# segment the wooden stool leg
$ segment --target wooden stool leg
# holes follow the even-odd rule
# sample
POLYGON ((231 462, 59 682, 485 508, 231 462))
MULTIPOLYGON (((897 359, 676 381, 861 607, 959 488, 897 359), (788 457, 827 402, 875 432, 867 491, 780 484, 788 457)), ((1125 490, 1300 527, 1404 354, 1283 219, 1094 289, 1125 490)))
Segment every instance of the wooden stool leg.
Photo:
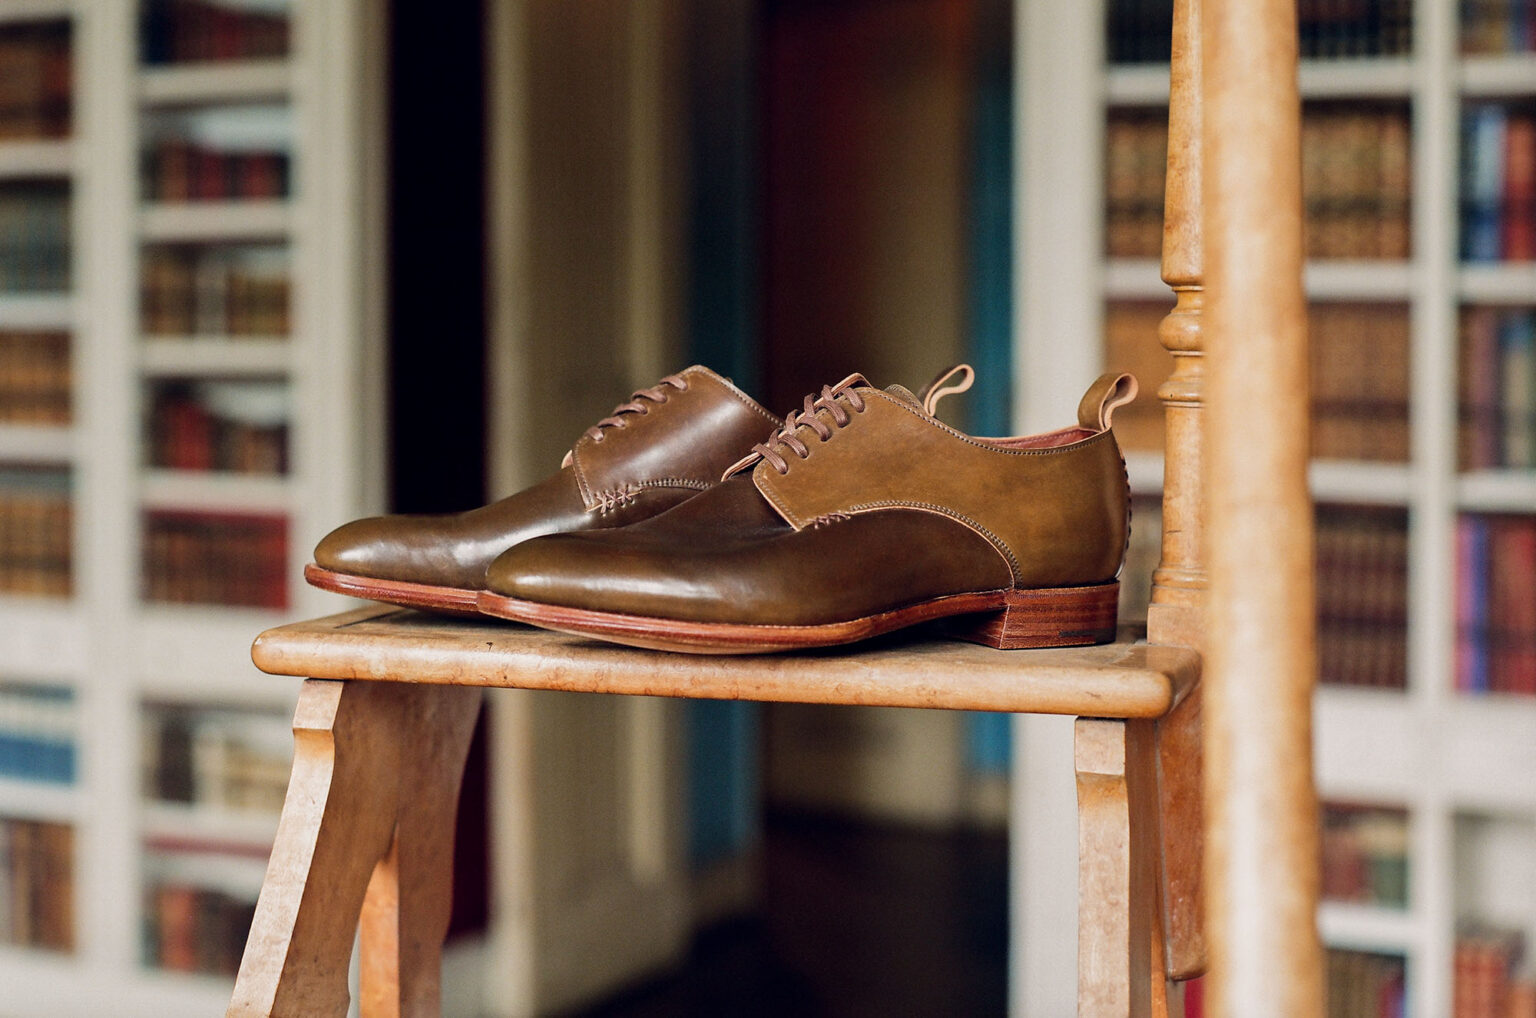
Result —
POLYGON ((1156 755, 1153 722, 1079 718, 1074 729, 1079 813, 1079 941, 1078 1014, 1087 1018, 1157 1018, 1168 1014, 1159 897, 1156 755))
POLYGON ((360 1010, 362 1018, 431 1018, 440 1012, 441 953, 450 918, 455 818, 464 766, 481 701, 479 688, 440 686, 406 686, 404 711, 411 723, 401 746, 399 801, 393 845, 374 870, 361 913, 360 941, 361 961, 360 1010))
POLYGON ((347 973, 358 914, 372 869, 389 846, 395 824, 396 800, 394 782, 379 782, 378 775, 393 773, 398 765, 399 695, 391 685, 308 680, 302 689, 294 719, 295 747, 294 765, 272 853, 228 1012, 229 1018, 290 1018, 345 1014, 349 1003, 347 973))
POLYGON ((1204 836, 1202 786, 1202 690, 1197 685, 1173 711, 1156 722, 1158 763, 1157 773, 1160 829, 1157 838, 1161 873, 1159 905, 1165 949, 1164 970, 1169 978, 1183 981, 1201 975, 1206 967, 1202 866, 1204 836))

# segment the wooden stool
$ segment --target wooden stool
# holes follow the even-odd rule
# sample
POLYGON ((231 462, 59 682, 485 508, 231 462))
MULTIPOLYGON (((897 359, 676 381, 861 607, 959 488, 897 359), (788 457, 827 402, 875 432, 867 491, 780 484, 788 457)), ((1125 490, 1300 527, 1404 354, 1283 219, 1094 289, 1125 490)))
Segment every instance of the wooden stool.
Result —
POLYGON ((1018 712, 1075 715, 1080 827, 1079 1013, 1086 1015, 1167 1015, 1172 982, 1200 973, 1204 963, 1199 887, 1199 655, 1188 649, 1125 643, 1078 649, 1003 651, 933 637, 798 655, 720 658, 641 651, 512 625, 440 618, 404 610, 374 607, 268 631, 258 639, 252 656, 265 671, 307 677, 295 716, 296 754, 292 780, 228 1015, 294 1018, 346 1014, 352 936, 361 921, 361 1014, 427 1016, 438 1013, 441 944, 448 925, 453 810, 482 688, 511 688, 658 696, 1018 712))
POLYGON ((1299 156, 1294 4, 1175 0, 1163 273, 1177 300, 1158 334, 1175 365, 1159 392, 1166 410, 1162 557, 1153 582, 1148 645, 1008 652, 919 638, 839 651, 725 660, 629 650, 516 627, 457 622, 377 607, 270 631, 257 642, 256 662, 268 671, 310 677, 299 700, 295 770, 229 1015, 309 1016, 345 1013, 352 932, 361 917, 363 1015, 432 1015, 438 1010, 440 950, 448 916, 450 818, 481 687, 1076 715, 1079 848, 1078 1012, 1084 1016, 1177 1014, 1178 981, 1203 971, 1201 800, 1211 803, 1211 934, 1217 965, 1207 1003, 1215 1013, 1308 1016, 1322 1013, 1321 956, 1315 924, 1315 801, 1308 762, 1312 661, 1310 514, 1306 481, 1306 353, 1301 276, 1299 156), (1211 245, 1213 332, 1221 340, 1210 370, 1214 428, 1206 425, 1203 309, 1207 237, 1211 245), (1201 698, 1209 699, 1211 778, 1201 796, 1201 698), (1201 647, 1208 650, 1209 694, 1200 694, 1201 647), (1207 582, 1206 510, 1212 522, 1207 582))

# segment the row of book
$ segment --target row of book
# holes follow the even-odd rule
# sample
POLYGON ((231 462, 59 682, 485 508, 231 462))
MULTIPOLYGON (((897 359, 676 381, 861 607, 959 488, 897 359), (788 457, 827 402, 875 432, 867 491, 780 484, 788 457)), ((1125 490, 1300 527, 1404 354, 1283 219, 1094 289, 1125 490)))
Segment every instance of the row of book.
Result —
POLYGON ((228 0, 147 0, 142 10, 141 27, 142 60, 148 64, 251 59, 274 59, 286 56, 289 49, 290 20, 287 11, 266 3, 259 4, 232 2, 228 0))
POLYGON ((148 424, 148 458, 151 466, 174 469, 228 471, 238 473, 280 475, 288 469, 288 389, 285 383, 273 381, 173 381, 156 385, 150 398, 148 424))
POLYGON ((0 685, 0 777, 71 785, 76 780, 76 752, 77 720, 73 692, 69 687, 6 682, 0 685))
POLYGON ((1536 1018, 1536 981, 1518 975, 1525 951, 1524 937, 1521 932, 1472 926, 1459 932, 1453 956, 1453 985, 1452 1018, 1536 1018))
MULTIPOLYGON (((1408 111, 1404 105, 1310 104, 1304 111, 1302 125, 1303 184, 1308 258, 1403 259, 1410 255, 1411 137, 1408 111)), ((1111 110, 1106 123, 1105 180, 1105 252, 1111 258, 1156 258, 1161 254, 1166 157, 1166 114, 1160 110, 1111 110)))
POLYGON ((1466 307, 1460 317, 1459 426, 1458 430, 1459 462, 1463 470, 1536 467, 1536 308, 1466 307))
POLYGON ((287 335, 290 325, 290 286, 288 248, 280 245, 155 245, 144 248, 141 262, 140 305, 141 330, 147 335, 170 336, 179 335, 274 336, 287 335))
POLYGON ((1491 54, 1517 52, 1529 52, 1536 48, 1536 4, 1531 0, 1460 0, 1461 49, 1464 54, 1491 54))
MULTIPOLYGON (((1312 403, 1312 454, 1319 459, 1406 462, 1410 449, 1410 316, 1406 305, 1316 301, 1309 308, 1312 403)), ((1460 320, 1459 464, 1462 470, 1536 467, 1536 308, 1476 306, 1463 309, 1460 320)), ((1161 450, 1162 411, 1150 390, 1171 371, 1172 362, 1155 338, 1159 323, 1169 310, 1166 301, 1113 301, 1106 308, 1105 341, 1106 361, 1142 377, 1146 394, 1117 414, 1116 429, 1124 449, 1161 450)))
POLYGON ((290 186, 290 159, 287 152, 225 151, 179 139, 168 138, 157 141, 144 155, 141 170, 142 192, 145 200, 171 202, 238 199, 269 199, 287 197, 290 186))
POLYGON ((237 973, 254 914, 256 900, 217 889, 173 883, 154 885, 148 890, 145 914, 145 964, 151 967, 178 972, 233 976, 237 973))
POLYGON ((1328 803, 1323 808, 1321 851, 1321 893, 1325 900, 1363 903, 1389 908, 1407 908, 1409 842, 1408 819, 1405 810, 1358 804, 1328 803))
POLYGON ((64 332, 0 330, 0 422, 11 424, 62 425, 69 423, 71 416, 72 369, 69 336, 64 332))
POLYGON ((72 115, 72 53, 70 21, 61 20, 18 21, 0 26, 0 140, 26 140, 60 138, 70 134, 72 115))
POLYGON ((150 602, 235 606, 280 609, 288 607, 287 561, 288 523, 286 517, 191 511, 153 510, 143 516, 143 597, 150 602))
POLYGON ((1297 0, 1299 53, 1303 59, 1332 59, 1409 55, 1413 48, 1413 0, 1297 0))
POLYGON ((289 719, 270 712, 163 704, 146 709, 143 753, 145 794, 155 800, 242 811, 278 812, 282 805, 291 768, 293 741, 289 719))
POLYGON ((1105 142, 1105 241, 1107 256, 1114 258, 1156 258, 1161 254, 1167 151, 1167 117, 1165 112, 1134 109, 1113 109, 1107 115, 1105 142))
POLYGON ((1461 132, 1460 255, 1467 262, 1536 259, 1536 110, 1497 103, 1471 105, 1464 113, 1461 132))
MULTIPOLYGON (((1410 320, 1406 305, 1315 301, 1308 309, 1312 401, 1311 446, 1313 456, 1322 459, 1405 462, 1410 452, 1410 320)), ((1124 450, 1161 451, 1163 444, 1163 408, 1155 392, 1174 364, 1157 339, 1159 325, 1170 309, 1169 301, 1109 301, 1105 313, 1105 363, 1133 373, 1143 382, 1138 400, 1116 412, 1115 431, 1124 450)))
POLYGON ((1407 462, 1410 451, 1410 317, 1407 305, 1345 302, 1313 302, 1308 309, 1308 322, 1312 407, 1310 432, 1312 456, 1319 459, 1407 462))
POLYGON ((1316 564, 1317 572, 1319 681, 1328 684, 1402 689, 1407 685, 1407 608, 1408 532, 1406 511, 1398 507, 1322 505, 1316 511, 1316 564))
POLYGON ((1463 515, 1456 523, 1456 555, 1457 559, 1455 689, 1470 693, 1507 693, 1536 697, 1536 516, 1463 515))
POLYGON ((54 823, 0 818, 0 943, 68 952, 74 948, 74 840, 72 826, 54 823))
POLYGON ((1408 109, 1401 105, 1369 105, 1351 102, 1308 105, 1304 110, 1301 135, 1303 196, 1305 209, 1306 254, 1309 258, 1404 259, 1410 255, 1411 135, 1408 109))
POLYGON ((73 510, 69 471, 57 468, 6 466, 0 465, 0 591, 13 594, 54 597, 68 597, 72 588, 71 554, 73 510))
POLYGON ((1114 432, 1119 445, 1126 451, 1161 452, 1164 446, 1164 409, 1155 393, 1174 368, 1173 360, 1157 338, 1160 324, 1172 307, 1171 295, 1168 300, 1116 300, 1108 302, 1105 309, 1104 363, 1114 369, 1132 373, 1140 383, 1138 395, 1133 402, 1116 410, 1114 418, 1114 432))
POLYGON ((1406 965, 1403 956, 1342 949, 1328 949, 1326 958, 1327 978, 1327 1018, 1404 1018, 1406 1005, 1406 965))
MULTIPOLYGON (((1298 0, 1298 46, 1303 59, 1363 58, 1408 55, 1413 51, 1412 0, 1298 0)), ((1536 4, 1531 0, 1460 0, 1460 49, 1465 55, 1536 51, 1536 4)), ((1171 50, 1172 0, 1111 0, 1107 23, 1107 51, 1111 63, 1168 62, 1171 50)))
MULTIPOLYGON (((1413 38, 1412 0, 1299 0, 1297 6, 1300 55, 1305 59, 1330 59, 1401 55, 1412 52, 1413 38)), ((1114 0, 1108 5, 1107 50, 1111 63, 1168 62, 1171 49, 1172 0, 1114 0)))
POLYGON ((69 185, 62 181, 10 181, 0 186, 0 293, 54 293, 68 291, 71 285, 70 198, 69 185))

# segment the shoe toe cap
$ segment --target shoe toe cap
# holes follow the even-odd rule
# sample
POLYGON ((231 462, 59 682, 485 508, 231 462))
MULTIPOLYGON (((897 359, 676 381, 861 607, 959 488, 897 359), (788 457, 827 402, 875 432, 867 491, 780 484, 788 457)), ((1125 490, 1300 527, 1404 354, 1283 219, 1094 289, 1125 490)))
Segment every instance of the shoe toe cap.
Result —
POLYGON ((582 542, 563 535, 549 535, 518 544, 499 555, 487 569, 485 579, 487 589, 510 598, 543 603, 585 606, 590 580, 590 570, 583 568, 582 542))
POLYGON ((477 543, 455 539, 447 520, 426 516, 385 516, 360 519, 337 528, 320 541, 314 552, 314 563, 321 568, 345 575, 471 589, 479 587, 488 555, 477 543))
POLYGON ((350 522, 329 533, 316 546, 313 557, 316 565, 334 572, 388 579, 391 572, 399 569, 398 541, 392 539, 388 518, 374 517, 350 522))

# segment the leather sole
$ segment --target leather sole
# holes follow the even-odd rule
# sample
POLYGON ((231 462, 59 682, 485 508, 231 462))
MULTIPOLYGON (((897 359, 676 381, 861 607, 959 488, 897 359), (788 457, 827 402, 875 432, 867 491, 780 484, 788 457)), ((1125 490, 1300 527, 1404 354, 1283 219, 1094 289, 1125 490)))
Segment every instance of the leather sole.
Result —
POLYGON ((701 654, 753 654, 838 645, 858 641, 931 620, 954 617, 953 636, 999 649, 1016 649, 1088 645, 1109 642, 1116 636, 1119 582, 1084 587, 996 591, 950 595, 903 608, 842 622, 793 626, 698 622, 606 612, 533 602, 482 591, 477 600, 480 613, 544 628, 642 648, 701 654))
POLYGON ((383 579, 335 572, 309 562, 304 568, 304 578, 311 585, 331 592, 413 608, 456 615, 473 616, 478 614, 476 599, 480 592, 476 590, 383 579))

